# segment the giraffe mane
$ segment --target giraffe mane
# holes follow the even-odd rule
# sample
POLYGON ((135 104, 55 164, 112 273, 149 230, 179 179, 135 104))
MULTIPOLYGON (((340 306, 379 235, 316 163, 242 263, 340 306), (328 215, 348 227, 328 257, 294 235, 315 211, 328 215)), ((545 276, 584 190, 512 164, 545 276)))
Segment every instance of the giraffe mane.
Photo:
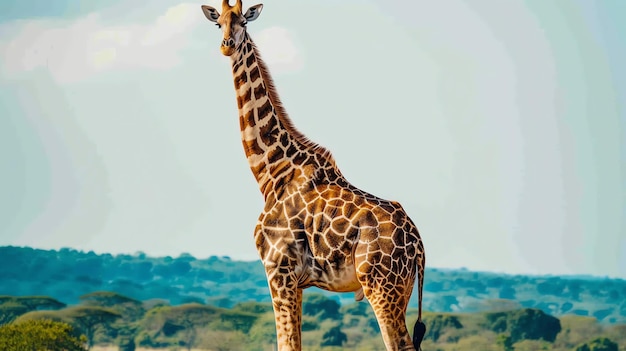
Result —
POLYGON ((320 155, 334 167, 338 173, 340 172, 336 164, 335 160, 330 151, 321 145, 311 140, 296 128, 283 106, 275 87, 274 83, 268 68, 262 58, 259 50, 254 42, 247 32, 246 35, 250 40, 259 68, 261 76, 266 85, 267 92, 270 100, 275 109, 278 118, 285 128, 294 139, 305 147, 310 148, 315 152, 320 155))

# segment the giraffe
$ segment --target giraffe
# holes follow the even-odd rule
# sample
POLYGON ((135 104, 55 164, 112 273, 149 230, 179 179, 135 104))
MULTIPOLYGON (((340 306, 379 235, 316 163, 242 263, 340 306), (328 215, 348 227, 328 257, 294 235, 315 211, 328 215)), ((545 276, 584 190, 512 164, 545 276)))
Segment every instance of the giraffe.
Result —
POLYGON ((223 0, 221 13, 209 5, 201 5, 205 17, 222 29, 221 53, 230 57, 238 108, 242 143, 249 165, 266 203, 254 231, 254 239, 266 273, 275 316, 278 350, 301 350, 302 291, 313 286, 336 292, 355 292, 356 301, 366 297, 373 309, 387 350, 418 350, 426 329, 422 319, 422 296, 425 262, 424 246, 416 226, 399 203, 379 198, 352 185, 344 178, 329 150, 310 140, 295 127, 281 103, 268 69, 246 29, 246 24, 257 19, 263 8, 262 4, 252 6, 244 14, 241 0, 233 6, 223 0), (419 279, 418 319, 414 326, 413 339, 409 336, 406 324, 406 310, 417 275, 419 279))

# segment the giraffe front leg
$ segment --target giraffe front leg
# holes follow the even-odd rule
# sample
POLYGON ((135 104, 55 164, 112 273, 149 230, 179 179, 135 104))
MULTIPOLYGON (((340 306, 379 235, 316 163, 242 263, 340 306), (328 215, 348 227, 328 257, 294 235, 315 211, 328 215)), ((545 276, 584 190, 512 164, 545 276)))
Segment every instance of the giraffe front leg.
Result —
POLYGON ((302 233, 295 232, 290 229, 277 226, 277 224, 288 222, 282 216, 283 212, 280 208, 261 214, 255 233, 256 245, 265 269, 275 317, 278 351, 301 351, 301 345, 302 289, 298 288, 299 281, 297 273, 303 271, 300 264, 304 251, 304 240, 298 238, 302 238, 302 233))
POLYGON ((275 317, 278 351, 301 351, 301 327, 302 305, 302 289, 298 288, 293 269, 290 272, 282 273, 288 270, 280 267, 272 272, 267 271, 268 279, 275 317))

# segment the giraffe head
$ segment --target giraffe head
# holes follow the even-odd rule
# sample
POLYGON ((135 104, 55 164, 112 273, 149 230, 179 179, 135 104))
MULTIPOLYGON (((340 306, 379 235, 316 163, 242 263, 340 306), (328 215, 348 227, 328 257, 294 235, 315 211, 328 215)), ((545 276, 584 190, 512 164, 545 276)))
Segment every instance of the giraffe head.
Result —
POLYGON ((213 7, 206 5, 201 5, 203 12, 209 21, 214 22, 223 32, 223 38, 220 49, 222 53, 226 56, 232 55, 243 40, 246 29, 246 24, 251 21, 255 20, 261 12, 263 5, 259 4, 252 6, 243 14, 242 0, 237 0, 235 6, 230 6, 229 1, 223 0, 222 5, 222 12, 221 14, 213 7))

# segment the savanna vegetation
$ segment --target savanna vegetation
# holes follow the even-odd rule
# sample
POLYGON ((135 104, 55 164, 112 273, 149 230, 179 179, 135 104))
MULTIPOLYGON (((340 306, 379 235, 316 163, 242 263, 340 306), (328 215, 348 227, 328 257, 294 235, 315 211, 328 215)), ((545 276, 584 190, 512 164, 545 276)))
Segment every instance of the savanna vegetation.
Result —
MULTIPOLYGON (((18 296, 45 295, 68 304, 80 303, 80 296, 95 291, 114 291, 137 300, 163 299, 174 305, 195 302, 208 303, 215 306, 228 308, 245 301, 269 302, 269 292, 264 272, 260 261, 234 261, 227 257, 212 256, 205 259, 198 259, 188 254, 182 254, 177 257, 151 257, 141 252, 131 255, 116 255, 77 251, 72 249, 46 250, 8 246, 0 248, 0 258, 9 264, 0 264, 0 294, 18 296)), ((536 308, 554 316, 573 315, 592 317, 603 323, 626 323, 626 280, 583 276, 533 276, 475 272, 462 269, 453 270, 428 268, 424 292, 424 306, 426 311, 441 312, 486 312, 501 309, 536 308)), ((342 305, 351 303, 355 297, 352 293, 342 294, 327 293, 342 305)), ((417 297, 415 293, 409 307, 417 307, 417 297)), ((326 293, 313 288, 313 292, 326 293)))
MULTIPOLYGON (((139 301, 114 292, 100 291, 82 295, 78 304, 67 306, 53 299, 39 296, 23 297, 2 296, 0 312, 4 317, 0 332, 0 349, 16 351, 27 350, 86 350, 95 345, 109 345, 124 351, 133 351, 140 347, 173 350, 272 350, 275 343, 274 315, 270 303, 253 301, 237 303, 231 309, 195 302, 176 305, 157 299, 139 301)), ((427 326, 427 334, 422 348, 426 350, 538 350, 615 351, 626 348, 626 325, 619 324, 611 325, 599 323, 596 318, 571 315, 557 318, 537 309, 522 308, 495 312, 457 313, 425 313, 424 320, 427 326)), ((384 348, 373 312, 367 302, 357 302, 341 305, 334 299, 319 293, 305 293, 303 305, 303 345, 308 350, 379 350, 384 348)), ((412 325, 418 312, 411 308, 407 317, 408 323, 412 325)))
MULTIPOLYGON (((58 251, 13 247, 0 247, 0 256, 4 264, 0 265, 0 350, 82 350, 97 345, 112 345, 124 351, 132 351, 137 348, 229 350, 271 350, 275 340, 274 320, 264 273, 260 261, 234 261, 225 256, 197 259, 187 253, 176 257, 150 257, 142 253, 130 255, 114 255, 63 249, 58 251), (63 345, 55 348, 45 344, 51 339, 63 345)), ((425 320, 428 330, 423 346, 424 350, 561 350, 594 351, 626 349, 626 281, 618 279, 578 276, 526 276, 429 268, 427 272, 424 298, 425 320)), ((305 294, 302 323, 304 346, 306 350, 379 350, 383 348, 377 323, 367 302, 354 302, 354 294, 333 294, 309 288, 305 294)), ((414 296, 407 318, 411 326, 416 318, 416 301, 414 296)))

